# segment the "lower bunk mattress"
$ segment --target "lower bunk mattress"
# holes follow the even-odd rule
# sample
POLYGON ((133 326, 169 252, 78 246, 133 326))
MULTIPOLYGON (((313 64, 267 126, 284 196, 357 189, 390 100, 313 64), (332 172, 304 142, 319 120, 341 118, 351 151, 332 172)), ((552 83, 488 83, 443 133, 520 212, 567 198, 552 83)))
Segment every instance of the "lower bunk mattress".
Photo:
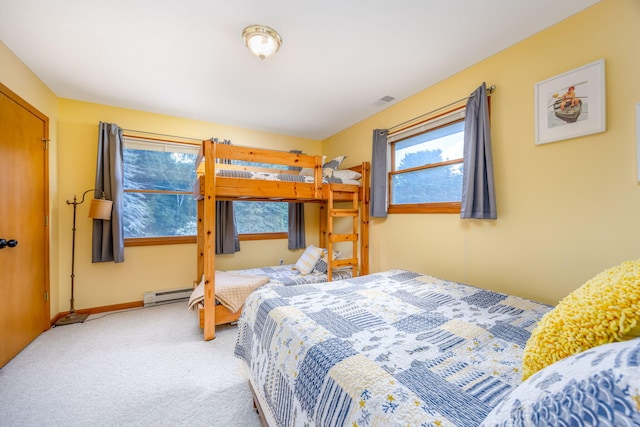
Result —
MULTIPOLYGON (((304 275, 292 264, 240 270, 216 271, 216 304, 221 304, 232 313, 238 312, 242 307, 247 296, 256 289, 262 286, 293 286, 326 282, 328 278, 327 274, 316 270, 309 274, 304 275), (246 276, 246 280, 238 279, 246 276)), ((201 306, 204 299, 204 281, 202 280, 194 289, 188 303, 188 309, 194 309, 201 306)), ((351 268, 345 269, 333 269, 333 280, 345 279, 352 276, 351 268)))
POLYGON ((553 307, 525 299, 489 291, 404 270, 390 270, 385 272, 314 285, 261 287, 247 298, 240 321, 235 354, 245 361, 250 378, 269 424, 275 426, 407 426, 478 426, 492 409, 521 383, 521 357, 525 345, 535 324, 553 307))
MULTIPOLYGON (((254 276, 264 276, 269 277, 271 285, 280 285, 289 286, 320 283, 327 282, 328 278, 327 274, 314 269, 311 273, 303 275, 295 267, 294 263, 289 265, 282 265, 240 270, 230 270, 226 272, 230 274, 254 276)), ((352 273, 350 268, 344 269, 334 269, 332 274, 334 280, 346 279, 351 277, 352 273)))

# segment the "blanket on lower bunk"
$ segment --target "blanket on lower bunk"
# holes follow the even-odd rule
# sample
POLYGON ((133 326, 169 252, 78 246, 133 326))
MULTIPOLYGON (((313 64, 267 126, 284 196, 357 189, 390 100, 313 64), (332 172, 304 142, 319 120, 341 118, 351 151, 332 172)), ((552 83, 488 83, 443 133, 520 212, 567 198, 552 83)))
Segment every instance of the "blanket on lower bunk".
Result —
POLYGON ((327 426, 437 426, 478 426, 492 409, 521 382, 522 352, 533 327, 551 307, 532 301, 403 270, 390 270, 385 272, 328 283, 290 287, 262 287, 247 298, 240 322, 235 354, 246 362, 251 381, 263 405, 268 421, 278 426, 322 425, 327 426))
MULTIPOLYGON (((247 296, 256 289, 268 283, 274 286, 292 286, 304 284, 322 283, 327 281, 327 274, 317 271, 303 276, 292 264, 240 270, 216 271, 215 292, 217 301, 229 309, 232 313, 236 313, 242 306, 247 296)), ((188 308, 193 309, 204 300, 204 283, 202 280, 194 289, 189 299, 188 308)), ((351 269, 335 269, 332 274, 335 280, 343 279, 351 277, 351 269)))
MULTIPOLYGON (((218 302, 228 308, 232 313, 236 313, 242 306, 248 295, 256 289, 269 281, 269 277, 259 276, 236 275, 223 272, 216 271, 215 276, 215 295, 218 302)), ((190 297, 188 308, 192 309, 199 303, 204 300, 204 280, 201 280, 192 293, 190 297)))

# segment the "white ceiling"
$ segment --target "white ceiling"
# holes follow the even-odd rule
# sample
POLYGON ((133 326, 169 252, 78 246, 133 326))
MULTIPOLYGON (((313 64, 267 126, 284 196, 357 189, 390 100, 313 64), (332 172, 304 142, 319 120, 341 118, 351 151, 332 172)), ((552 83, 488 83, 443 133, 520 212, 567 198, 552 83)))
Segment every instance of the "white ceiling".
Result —
POLYGON ((377 112, 428 87, 599 1, 591 0, 277 0, 0 0, 0 38, 58 97, 74 99, 307 138, 324 139, 377 112), (273 57, 263 61, 251 55, 241 42, 241 30, 252 23, 273 26, 283 37, 283 48, 273 57), (395 101, 380 106, 380 97, 393 96, 395 101))

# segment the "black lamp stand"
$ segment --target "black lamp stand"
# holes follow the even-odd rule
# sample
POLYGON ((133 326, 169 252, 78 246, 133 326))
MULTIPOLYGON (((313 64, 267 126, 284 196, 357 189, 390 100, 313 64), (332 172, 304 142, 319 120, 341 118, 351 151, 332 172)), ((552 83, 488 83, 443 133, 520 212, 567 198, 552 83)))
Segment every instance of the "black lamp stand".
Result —
MULTIPOLYGON (((103 191, 96 189, 90 189, 83 193, 81 201, 78 202, 76 196, 74 195, 73 201, 65 201, 69 205, 73 205, 73 216, 72 241, 71 280, 71 286, 70 309, 68 314, 55 322, 55 326, 60 326, 84 322, 88 316, 88 314, 78 313, 75 312, 74 303, 74 289, 75 267, 75 251, 76 229, 76 216, 77 206, 84 202, 86 194, 92 191, 101 193, 102 197, 101 201, 107 202, 103 191)), ((109 207, 109 215, 102 215, 98 214, 97 216, 91 215, 95 212, 92 205, 89 216, 95 219, 110 219, 110 204, 109 207)))

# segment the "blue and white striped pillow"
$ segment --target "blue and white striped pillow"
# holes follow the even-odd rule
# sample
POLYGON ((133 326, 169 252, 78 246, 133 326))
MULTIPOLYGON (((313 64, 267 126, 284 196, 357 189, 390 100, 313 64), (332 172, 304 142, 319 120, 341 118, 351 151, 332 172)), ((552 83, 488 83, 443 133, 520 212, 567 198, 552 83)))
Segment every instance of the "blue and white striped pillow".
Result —
POLYGON ((333 174, 335 170, 338 170, 340 166, 346 157, 347 156, 338 156, 328 162, 324 163, 323 166, 323 176, 328 178, 332 177, 333 174))

